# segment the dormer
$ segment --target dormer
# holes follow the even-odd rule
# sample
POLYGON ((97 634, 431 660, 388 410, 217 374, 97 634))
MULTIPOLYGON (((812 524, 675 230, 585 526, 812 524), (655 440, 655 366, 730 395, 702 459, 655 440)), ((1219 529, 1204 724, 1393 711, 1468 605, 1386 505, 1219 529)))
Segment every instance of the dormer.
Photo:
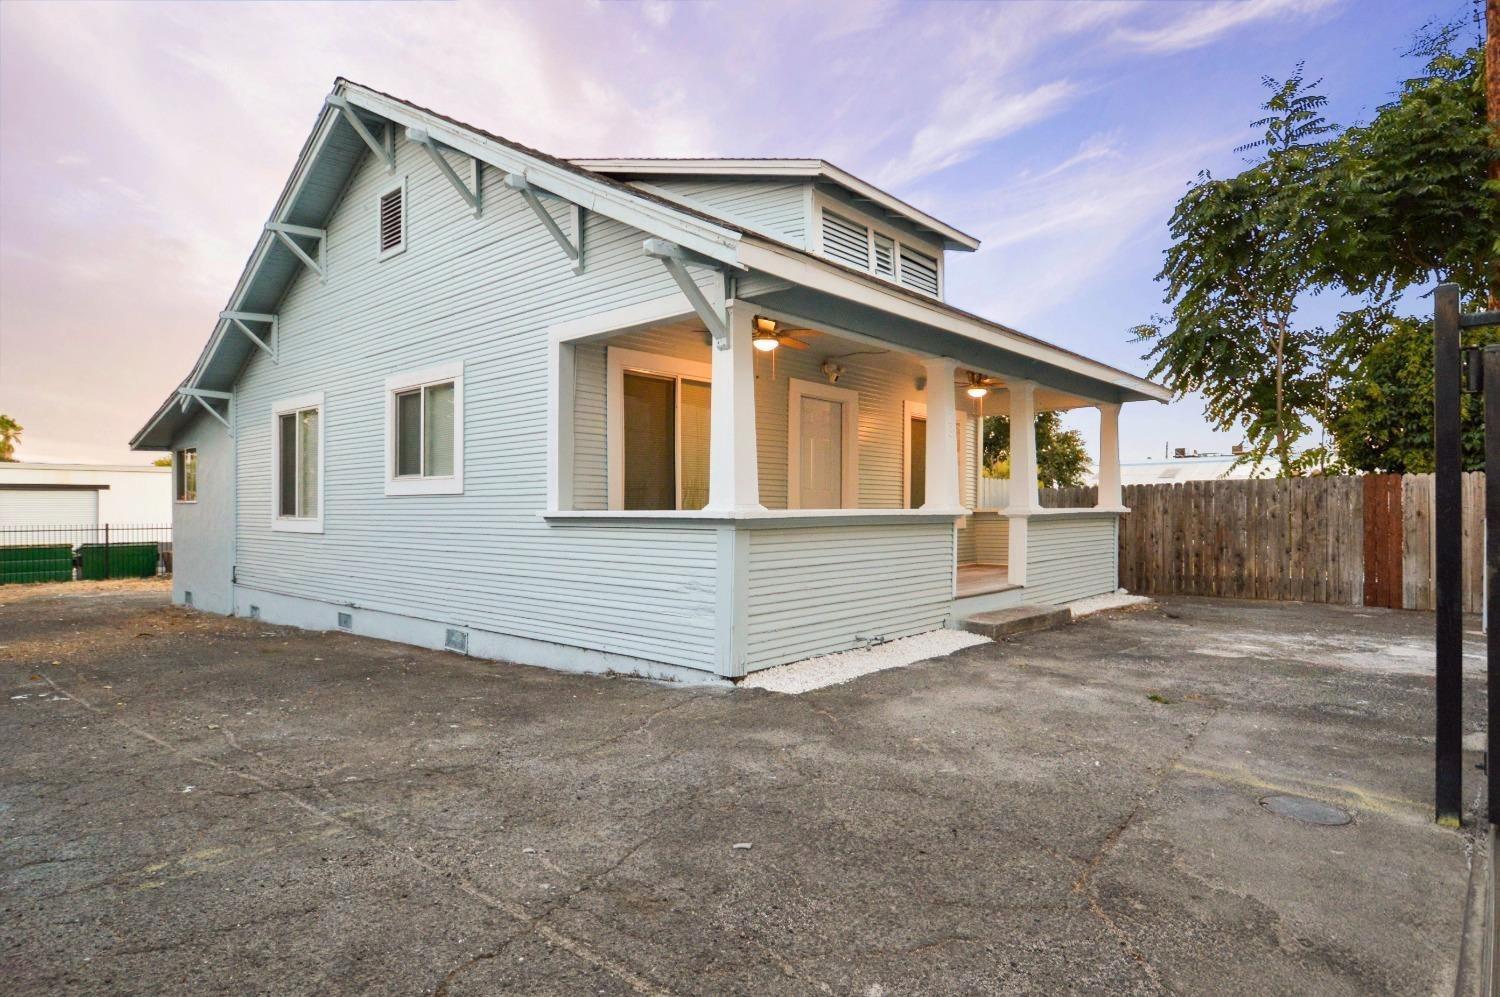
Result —
POLYGON ((944 298, 944 257, 947 251, 973 252, 980 241, 821 159, 574 159, 572 163, 712 214, 735 226, 799 248, 926 295, 944 298))

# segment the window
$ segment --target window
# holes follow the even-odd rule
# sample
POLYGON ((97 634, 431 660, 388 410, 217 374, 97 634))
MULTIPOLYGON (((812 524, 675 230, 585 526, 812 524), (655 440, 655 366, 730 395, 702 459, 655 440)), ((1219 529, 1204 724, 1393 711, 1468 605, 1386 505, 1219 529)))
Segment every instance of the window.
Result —
POLYGON ((385 491, 387 495, 438 494, 462 494, 463 488, 463 363, 452 363, 393 376, 387 380, 387 466, 385 491))
POLYGON ((789 385, 788 460, 788 507, 796 509, 858 508, 858 392, 826 384, 792 378, 789 385))
POLYGON ((406 183, 404 177, 382 191, 378 199, 378 234, 379 258, 383 259, 404 251, 406 244, 405 203, 406 183))
POLYGON ((195 502, 197 497, 196 492, 196 466, 197 456, 195 447, 175 451, 174 470, 176 490, 176 502, 195 502))
POLYGON ((282 401, 273 406, 273 529, 292 532, 323 532, 323 467, 324 439, 323 394, 317 393, 282 401))
POLYGON ((613 347, 608 349, 608 410, 609 508, 616 509, 649 510, 700 509, 707 505, 710 461, 711 372, 709 364, 613 347))

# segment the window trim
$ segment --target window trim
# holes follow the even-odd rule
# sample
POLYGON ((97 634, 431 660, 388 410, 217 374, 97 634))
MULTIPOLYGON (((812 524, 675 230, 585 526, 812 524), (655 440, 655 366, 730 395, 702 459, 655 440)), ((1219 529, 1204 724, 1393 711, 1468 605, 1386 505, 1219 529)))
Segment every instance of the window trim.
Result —
POLYGON ((174 504, 197 504, 197 447, 182 447, 174 450, 172 470, 173 476, 174 504), (183 454, 192 453, 194 458, 194 486, 191 498, 183 498, 185 472, 184 471, 183 454))
POLYGON ((384 494, 388 496, 432 495, 456 495, 464 493, 464 361, 455 361, 391 375, 385 382, 384 473, 384 494), (452 381, 454 388, 454 432, 453 474, 442 476, 415 475, 401 476, 396 475, 397 461, 396 415, 398 395, 409 391, 452 381))
POLYGON ((808 380, 789 378, 788 394, 787 509, 803 509, 800 488, 801 401, 806 396, 840 403, 844 406, 842 431, 843 441, 843 464, 841 484, 841 509, 859 509, 859 394, 856 390, 808 380))
POLYGON ((377 254, 377 259, 381 261, 405 252, 407 247, 409 231, 409 203, 407 187, 407 176, 403 174, 387 183, 377 190, 375 198, 375 219, 377 254), (386 249, 380 249, 381 215, 381 206, 384 199, 390 192, 401 190, 401 237, 398 243, 386 249))
POLYGON ((627 371, 673 379, 677 383, 674 396, 676 408, 674 449, 675 509, 680 510, 682 505, 681 416, 681 381, 685 379, 713 385, 712 364, 620 347, 606 346, 607 368, 606 395, 607 493, 609 510, 624 510, 624 376, 627 371))
POLYGON ((270 498, 272 530, 280 532, 313 533, 324 533, 324 511, 326 499, 326 454, 327 416, 324 393, 320 391, 284 399, 273 404, 270 420, 271 440, 272 485, 270 498), (310 517, 282 516, 279 509, 281 483, 280 432, 279 420, 284 415, 291 414, 314 408, 319 412, 318 427, 318 492, 317 515, 310 517))
POLYGON ((942 247, 913 236, 870 216, 857 206, 849 205, 815 189, 813 193, 814 215, 813 252, 821 259, 868 274, 886 282, 935 300, 946 301, 945 253, 942 247), (823 249, 823 216, 828 211, 865 226, 868 240, 867 255, 869 266, 863 270, 828 255, 823 249), (901 249, 905 245, 913 250, 936 261, 938 289, 936 296, 901 282, 901 249), (874 237, 877 233, 893 242, 893 273, 889 275, 878 273, 875 269, 875 254, 874 237))

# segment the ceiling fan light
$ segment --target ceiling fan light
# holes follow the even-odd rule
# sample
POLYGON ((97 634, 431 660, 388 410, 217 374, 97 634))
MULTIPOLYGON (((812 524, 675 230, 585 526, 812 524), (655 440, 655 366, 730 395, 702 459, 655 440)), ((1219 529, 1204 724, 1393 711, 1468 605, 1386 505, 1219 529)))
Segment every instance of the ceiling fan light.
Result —
POLYGON ((989 392, 989 388, 981 384, 972 384, 966 388, 967 395, 972 398, 981 398, 986 396, 989 392))
POLYGON ((753 334, 752 341, 753 348, 758 351, 765 352, 769 352, 778 348, 780 344, 778 339, 774 332, 762 332, 758 331, 753 334))

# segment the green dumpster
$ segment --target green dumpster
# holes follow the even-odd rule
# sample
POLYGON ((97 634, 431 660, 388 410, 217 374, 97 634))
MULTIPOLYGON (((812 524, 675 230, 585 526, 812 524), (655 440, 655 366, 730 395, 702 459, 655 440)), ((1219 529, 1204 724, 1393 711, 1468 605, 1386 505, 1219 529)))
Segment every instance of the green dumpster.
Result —
POLYGON ((144 543, 86 544, 80 546, 81 568, 81 578, 88 580, 112 578, 154 577, 156 573, 159 557, 159 544, 155 542, 144 543))
POLYGON ((73 553, 71 544, 47 544, 43 545, 0 546, 0 584, 34 582, 67 581, 72 580, 73 553))

